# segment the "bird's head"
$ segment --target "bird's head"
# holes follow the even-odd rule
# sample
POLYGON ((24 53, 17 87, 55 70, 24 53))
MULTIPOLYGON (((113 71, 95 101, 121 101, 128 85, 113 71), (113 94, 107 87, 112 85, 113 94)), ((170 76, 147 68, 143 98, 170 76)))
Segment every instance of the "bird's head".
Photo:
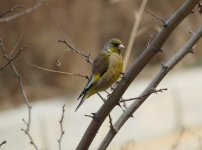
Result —
POLYGON ((114 39, 110 39, 106 44, 105 43, 104 50, 108 52, 113 53, 121 54, 122 50, 125 48, 123 44, 119 39, 113 38, 114 39))

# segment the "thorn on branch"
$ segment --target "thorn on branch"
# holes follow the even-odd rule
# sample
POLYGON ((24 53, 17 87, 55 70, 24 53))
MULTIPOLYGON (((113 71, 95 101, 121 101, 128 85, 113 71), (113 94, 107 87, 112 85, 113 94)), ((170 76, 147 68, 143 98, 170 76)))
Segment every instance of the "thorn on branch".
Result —
POLYGON ((5 140, 0 143, 0 148, 5 144, 8 142, 5 140))
POLYGON ((158 52, 162 52, 163 54, 163 52, 162 48, 159 48, 153 47, 153 50, 158 53, 158 52))
POLYGON ((162 68, 166 70, 168 69, 168 66, 167 66, 163 64, 162 63, 162 68))
POLYGON ((91 113, 91 115, 84 115, 85 117, 89 117, 96 121, 97 122, 99 122, 99 120, 96 115, 96 113, 91 113))
POLYGON ((190 53, 193 54, 194 54, 194 50, 196 46, 196 44, 191 48, 190 53))
POLYGON ((114 131, 116 133, 118 133, 118 131, 114 126, 112 122, 112 118, 110 114, 108 115, 109 117, 110 129, 114 131))

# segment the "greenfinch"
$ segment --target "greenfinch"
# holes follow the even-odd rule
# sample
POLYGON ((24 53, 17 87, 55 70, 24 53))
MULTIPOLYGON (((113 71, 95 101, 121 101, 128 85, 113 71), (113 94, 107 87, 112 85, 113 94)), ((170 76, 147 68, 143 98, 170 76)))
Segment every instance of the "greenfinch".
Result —
POLYGON ((122 50, 125 48, 123 44, 119 39, 114 38, 112 39, 111 39, 105 44, 103 49, 100 54, 96 57, 94 61, 93 60, 92 74, 90 77, 88 82, 78 98, 78 101, 81 97, 81 100, 77 107, 76 107, 75 111, 77 111, 80 106, 82 105, 84 101, 92 95, 100 91, 103 91, 110 87, 115 81, 117 81, 121 74, 122 74, 123 68, 122 50))

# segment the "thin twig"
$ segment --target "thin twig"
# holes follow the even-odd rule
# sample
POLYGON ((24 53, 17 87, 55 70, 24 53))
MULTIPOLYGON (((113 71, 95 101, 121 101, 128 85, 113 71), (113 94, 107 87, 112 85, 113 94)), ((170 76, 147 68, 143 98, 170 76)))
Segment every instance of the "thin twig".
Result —
POLYGON ((15 14, 11 16, 4 18, 0 18, 0 23, 3 22, 8 22, 20 17, 28 14, 39 8, 46 0, 42 0, 40 1, 33 6, 21 12, 15 14))
POLYGON ((185 128, 183 127, 182 127, 176 139, 174 144, 172 146, 171 150, 176 150, 180 143, 180 141, 182 138, 185 132, 185 128))
POLYGON ((60 126, 60 129, 61 133, 59 138, 58 141, 59 150, 63 150, 61 148, 61 144, 63 136, 65 132, 63 128, 63 123, 65 111, 65 105, 63 105, 62 109, 62 113, 61 118, 59 122, 60 126))
POLYGON ((93 62, 90 57, 90 54, 87 54, 82 51, 77 49, 72 46, 65 40, 58 40, 58 42, 65 44, 67 47, 75 53, 76 53, 82 56, 82 58, 83 56, 85 60, 89 63, 93 64, 93 62))
POLYGON ((153 16, 155 18, 159 20, 163 23, 164 26, 166 26, 166 19, 162 18, 159 16, 148 10, 146 10, 146 12, 153 16))
POLYGON ((29 65, 38 69, 50 72, 62 74, 76 76, 88 79, 90 78, 88 76, 77 73, 72 73, 60 71, 49 69, 43 67, 37 66, 38 65, 28 63, 28 65, 29 65))
POLYGON ((22 5, 17 5, 12 8, 5 11, 0 14, 0 18, 4 17, 3 16, 15 11, 16 10, 19 8, 24 8, 24 6, 22 5))
POLYGON ((131 55, 132 49, 134 42, 135 39, 137 35, 137 32, 141 19, 145 8, 148 0, 143 0, 141 4, 140 8, 138 12, 134 12, 135 17, 134 21, 135 19, 133 27, 129 40, 128 45, 124 59, 124 71, 125 71, 127 66, 128 66, 129 59, 131 55))
POLYGON ((167 88, 165 88, 157 90, 153 89, 149 91, 149 92, 142 96, 136 97, 137 98, 124 99, 120 100, 120 102, 124 102, 136 100, 141 99, 148 96, 149 95, 153 94, 151 93, 156 93, 160 92, 163 93, 163 91, 167 91, 167 88))
MULTIPOLYGON (((21 93, 24 99, 26 106, 27 104, 28 112, 28 121, 24 121, 26 120, 24 119, 21 120, 25 123, 26 127, 26 129, 20 129, 29 137, 30 141, 30 144, 34 146, 35 150, 39 150, 30 133, 31 119, 31 108, 32 108, 26 95, 24 89, 22 78, 20 74, 16 68, 12 61, 10 63, 11 67, 17 78, 19 82, 20 88, 21 93)), ((7 52, 4 46, 2 40, 0 46, 0 47, 3 52, 4 56, 5 59, 9 61, 8 62, 12 59, 10 58, 8 53, 7 55, 7 52)))
MULTIPOLYGON (((24 48, 20 48, 20 49, 14 57, 10 57, 10 58, 5 65, 4 65, 0 67, 0 72, 2 70, 9 65, 12 61, 16 59, 26 47, 22 47, 24 48)), ((0 42, 0 44, 1 44, 1 43, 0 42)))
MULTIPOLYGON (((115 133, 116 132, 118 131, 114 128, 112 121, 112 118, 110 114, 108 115, 109 119, 110 129, 113 129, 115 133)), ((98 96, 100 97, 104 104, 106 101, 106 99, 104 98, 97 92, 98 96)), ((105 92, 107 92, 109 94, 106 90, 105 92)))
POLYGON ((112 118, 110 114, 108 115, 109 119, 110 129, 117 133, 118 131, 114 126, 112 122, 112 118))
POLYGON ((0 148, 5 144, 8 142, 5 140, 0 143, 0 148))

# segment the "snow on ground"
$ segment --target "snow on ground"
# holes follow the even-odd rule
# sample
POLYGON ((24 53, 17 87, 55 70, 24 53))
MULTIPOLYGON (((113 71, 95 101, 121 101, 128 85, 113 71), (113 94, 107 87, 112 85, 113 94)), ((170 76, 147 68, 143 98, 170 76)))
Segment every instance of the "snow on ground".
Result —
MULTIPOLYGON (((129 120, 117 135, 111 144, 109 149, 119 148, 129 141, 135 141, 136 143, 151 140, 168 134, 174 131, 178 127, 182 125, 190 128, 201 127, 202 123, 202 68, 193 68, 195 69, 190 69, 172 72, 166 77, 158 87, 159 88, 168 88, 168 90, 162 93, 154 94, 148 98, 146 102, 134 114, 134 118, 129 120)), ((58 139, 60 135, 59 120, 61 116, 62 105, 66 103, 66 109, 64 123, 65 134, 62 143, 62 149, 66 149, 70 150, 75 148, 89 124, 92 118, 84 117, 85 114, 89 114, 96 111, 102 104, 102 102, 98 96, 93 96, 87 101, 83 105, 75 114, 74 110, 78 103, 78 101, 71 101, 72 99, 76 99, 77 95, 74 97, 60 97, 54 98, 49 101, 43 101, 32 104, 32 114, 31 133, 39 148, 46 150, 53 150, 58 149, 57 139, 58 139)), ((27 137, 20 129, 26 126, 22 123, 22 118, 27 118, 27 108, 23 105, 22 107, 7 111, 0 112, 0 141, 7 140, 6 144, 2 146, 2 150, 29 150, 33 149, 27 137)), ((146 87, 150 80, 143 79, 134 82, 124 95, 125 98, 137 97, 142 90, 146 87)), ((109 128, 108 120, 99 132, 90 149, 96 149, 107 132, 109 128)), ((116 107, 112 114, 113 114, 113 121, 115 121, 122 111, 119 107, 116 107)))

